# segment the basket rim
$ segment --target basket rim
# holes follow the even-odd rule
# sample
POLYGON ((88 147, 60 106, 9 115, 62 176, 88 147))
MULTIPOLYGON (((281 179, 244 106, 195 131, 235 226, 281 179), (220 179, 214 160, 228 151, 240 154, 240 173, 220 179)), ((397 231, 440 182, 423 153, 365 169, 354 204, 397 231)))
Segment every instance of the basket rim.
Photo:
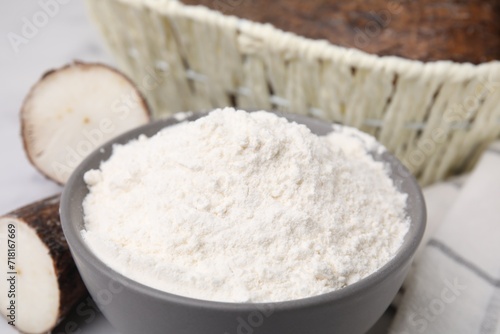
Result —
POLYGON ((500 81, 500 60, 496 60, 479 64, 461 63, 448 60, 441 60, 424 62, 419 60, 414 60, 396 56, 381 56, 373 54, 354 48, 350 48, 336 45, 326 40, 315 40, 304 37, 292 32, 281 30, 268 23, 260 23, 237 17, 233 15, 228 15, 201 5, 189 5, 182 3, 182 0, 113 0, 140 8, 145 7, 165 15, 175 15, 231 29, 241 34, 242 42, 252 42, 252 47, 260 44, 263 50, 273 50, 284 53, 291 58, 297 57, 315 60, 333 60, 352 67, 392 73, 405 78, 437 79, 455 82, 461 82, 473 79, 480 79, 496 81, 500 81))

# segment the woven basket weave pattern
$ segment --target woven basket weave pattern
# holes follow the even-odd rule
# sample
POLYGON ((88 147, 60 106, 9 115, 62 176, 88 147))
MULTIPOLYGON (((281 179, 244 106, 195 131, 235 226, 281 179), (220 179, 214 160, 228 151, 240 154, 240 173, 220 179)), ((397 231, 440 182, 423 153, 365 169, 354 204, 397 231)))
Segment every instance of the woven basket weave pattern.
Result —
POLYGON ((118 60, 120 67, 138 83, 159 117, 180 111, 201 110, 231 105, 241 108, 274 109, 304 114, 353 126, 374 135, 407 166, 424 186, 470 168, 487 145, 500 135, 500 62, 477 65, 442 62, 423 63, 394 57, 379 57, 356 50, 338 47, 323 41, 313 41, 264 25, 226 16, 203 7, 187 6, 173 0, 87 0, 90 9, 108 45, 118 60), (150 80, 153 72, 165 80, 150 80), (156 84, 147 85, 148 79, 156 84))

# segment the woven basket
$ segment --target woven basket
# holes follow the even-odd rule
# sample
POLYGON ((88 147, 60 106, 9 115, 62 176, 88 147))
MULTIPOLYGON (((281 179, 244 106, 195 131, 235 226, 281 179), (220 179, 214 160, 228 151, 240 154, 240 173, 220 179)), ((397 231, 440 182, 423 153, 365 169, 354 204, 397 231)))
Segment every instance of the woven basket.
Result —
POLYGON ((453 174, 464 172, 472 166, 485 147, 500 134, 500 61, 478 65, 460 64, 447 61, 425 63, 394 57, 380 57, 352 49, 339 47, 324 41, 314 41, 261 24, 224 15, 200 6, 188 6, 174 0, 87 0, 90 11, 121 68, 136 81, 147 97, 158 118, 179 111, 202 110, 231 105, 241 108, 275 109, 308 115, 353 126, 374 135, 405 164, 423 185, 435 182, 453 174))

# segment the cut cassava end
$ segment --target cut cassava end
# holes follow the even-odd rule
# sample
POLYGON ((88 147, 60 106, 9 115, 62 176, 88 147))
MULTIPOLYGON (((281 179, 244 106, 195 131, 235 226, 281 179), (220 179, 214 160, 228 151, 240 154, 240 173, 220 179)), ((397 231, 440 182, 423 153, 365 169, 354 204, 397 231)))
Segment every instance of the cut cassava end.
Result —
POLYGON ((60 184, 64 184, 74 169, 90 152, 112 138, 126 131, 150 121, 150 110, 144 98, 137 88, 125 75, 114 69, 102 64, 75 62, 59 69, 48 72, 34 85, 25 100, 21 110, 21 129, 25 150, 30 161, 44 175, 60 184))
POLYGON ((25 333, 35 334, 48 332, 66 315, 73 306, 87 294, 86 289, 81 279, 62 231, 59 216, 59 195, 32 204, 12 212, 0 218, 0 228, 1 262, 2 272, 7 274, 7 279, 1 278, 0 283, 0 311, 9 321, 13 321, 17 329, 25 333))

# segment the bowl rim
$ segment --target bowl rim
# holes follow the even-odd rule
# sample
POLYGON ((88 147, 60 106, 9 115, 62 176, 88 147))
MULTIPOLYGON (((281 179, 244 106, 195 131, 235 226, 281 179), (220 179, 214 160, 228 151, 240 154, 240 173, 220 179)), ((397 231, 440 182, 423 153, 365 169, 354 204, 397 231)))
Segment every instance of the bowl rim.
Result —
MULTIPOLYGON (((141 294, 146 295, 152 298, 183 305, 189 307, 202 308, 211 310, 252 312, 257 308, 273 305, 273 311, 297 309, 307 307, 319 306, 326 303, 338 302, 362 295, 373 286, 381 284, 384 280, 412 259, 423 237, 426 224, 426 207, 422 192, 415 178, 397 158, 388 152, 384 152, 382 161, 389 163, 392 170, 397 169, 400 181, 405 182, 409 190, 405 192, 408 196, 413 195, 413 204, 417 206, 416 215, 410 219, 410 227, 396 255, 383 266, 373 273, 360 280, 341 289, 314 296, 286 301, 249 303, 213 301, 178 295, 151 287, 129 278, 111 268, 95 255, 85 242, 77 225, 71 218, 72 211, 79 210, 79 215, 83 217, 82 203, 76 203, 73 199, 77 184, 83 180, 83 174, 94 166, 96 160, 100 163, 104 159, 98 159, 99 155, 107 151, 112 151, 113 144, 125 143, 137 137, 151 127, 156 127, 160 129, 186 121, 192 121, 209 114, 205 112, 196 112, 183 119, 172 117, 157 120, 130 130, 110 140, 93 151, 79 164, 70 177, 63 190, 60 203, 60 215, 62 228, 71 251, 93 271, 101 272, 110 280, 141 294)), ((330 126, 332 123, 302 115, 272 111, 271 112, 298 123, 316 124, 321 127, 330 126)))

